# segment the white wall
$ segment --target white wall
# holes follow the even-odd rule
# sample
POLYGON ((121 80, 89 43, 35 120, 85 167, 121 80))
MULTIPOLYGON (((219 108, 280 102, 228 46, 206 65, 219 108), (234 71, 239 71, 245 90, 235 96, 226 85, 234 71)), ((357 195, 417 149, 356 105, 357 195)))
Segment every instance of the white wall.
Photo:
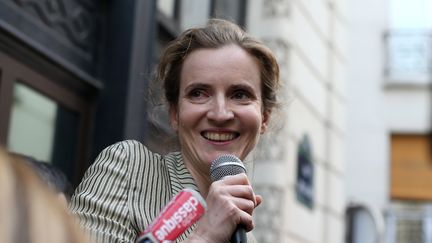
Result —
POLYGON ((389 131, 396 133, 414 133, 427 134, 431 129, 432 108, 431 103, 432 99, 431 90, 425 87, 412 87, 407 89, 396 89, 396 88, 386 91, 384 98, 384 107, 386 108, 385 117, 385 121, 389 131))
POLYGON ((388 1, 365 0, 361 1, 351 0, 349 6, 350 33, 349 38, 349 55, 350 59, 348 76, 347 115, 347 146, 346 169, 346 191, 348 200, 359 200, 375 206, 381 209, 385 208, 389 200, 389 191, 388 187, 389 181, 389 162, 388 154, 389 144, 387 130, 385 122, 386 112, 383 102, 383 56, 384 50, 383 33, 387 30, 388 16, 388 1))

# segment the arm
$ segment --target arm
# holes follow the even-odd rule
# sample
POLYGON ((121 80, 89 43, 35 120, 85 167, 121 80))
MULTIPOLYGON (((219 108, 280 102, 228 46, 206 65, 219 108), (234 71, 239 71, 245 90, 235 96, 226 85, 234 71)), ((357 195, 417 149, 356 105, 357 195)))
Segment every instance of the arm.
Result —
POLYGON ((71 200, 70 208, 73 214, 78 217, 81 224, 84 228, 90 232, 91 236, 99 242, 129 242, 135 239, 136 235, 131 226, 128 216, 128 207, 127 198, 130 182, 128 170, 129 164, 129 154, 124 143, 117 143, 107 148, 100 153, 93 165, 89 168, 71 200))

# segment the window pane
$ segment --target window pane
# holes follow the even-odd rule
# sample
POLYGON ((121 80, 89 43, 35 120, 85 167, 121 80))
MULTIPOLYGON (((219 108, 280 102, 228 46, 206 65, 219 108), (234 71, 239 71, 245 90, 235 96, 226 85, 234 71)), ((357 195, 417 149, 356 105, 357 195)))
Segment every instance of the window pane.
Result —
POLYGON ((52 153, 54 133, 54 127, 56 112, 56 104, 52 101, 22 84, 17 82, 14 88, 12 109, 11 114, 10 127, 8 141, 8 148, 12 151, 32 156, 38 159, 45 161, 50 162, 52 153))
POLYGON ((168 17, 170 18, 174 18, 175 0, 158 0, 157 2, 157 6, 158 10, 159 10, 168 17))
POLYGON ((432 49, 430 44, 432 40, 432 35, 425 30, 417 31, 411 30, 413 31, 393 31, 388 34, 387 39, 388 55, 387 57, 388 81, 392 83, 402 83, 425 84, 430 82, 432 75, 431 71, 432 63, 432 49))
POLYGON ((389 25, 391 29, 388 35, 387 42, 387 54, 386 71, 389 84, 418 84, 422 85, 430 83, 432 75, 431 69, 432 65, 432 58, 431 37, 430 29, 432 26, 432 16, 430 13, 432 6, 432 0, 413 0, 409 1, 403 0, 391 0, 389 7, 389 25))
POLYGON ((209 17, 210 13, 211 4, 210 0, 182 0, 181 3, 181 26, 182 30, 193 27, 205 25, 209 17))
POLYGON ((79 128, 79 117, 77 113, 63 107, 56 102, 20 82, 16 82, 14 87, 12 108, 11 113, 9 134, 7 144, 9 150, 18 153, 30 156, 36 159, 50 163, 61 169, 70 179, 73 177, 76 154, 76 146, 79 128))

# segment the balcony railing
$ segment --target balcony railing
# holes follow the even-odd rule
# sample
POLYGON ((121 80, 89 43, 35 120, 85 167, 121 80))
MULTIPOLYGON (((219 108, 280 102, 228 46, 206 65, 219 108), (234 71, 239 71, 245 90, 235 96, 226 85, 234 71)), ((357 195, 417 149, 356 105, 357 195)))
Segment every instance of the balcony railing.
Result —
POLYGON ((425 206, 413 208, 393 209, 388 211, 386 219, 387 223, 386 238, 386 243, 432 243, 432 205, 425 206))
POLYGON ((393 204, 383 213, 377 207, 373 207, 364 203, 349 203, 346 213, 347 224, 346 233, 346 243, 432 243, 432 203, 426 203, 398 202, 393 204))
POLYGON ((432 32, 424 30, 423 31, 393 30, 387 32, 385 35, 386 55, 385 70, 386 78, 388 83, 405 84, 426 84, 431 82, 432 76, 432 32))

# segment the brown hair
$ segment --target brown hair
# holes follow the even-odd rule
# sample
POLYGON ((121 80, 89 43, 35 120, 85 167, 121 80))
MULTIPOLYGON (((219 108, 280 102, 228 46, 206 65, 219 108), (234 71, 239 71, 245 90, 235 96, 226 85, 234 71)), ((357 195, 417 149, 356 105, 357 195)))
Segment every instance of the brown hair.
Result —
POLYGON ((165 97, 171 107, 176 107, 178 102, 179 95, 180 77, 184 59, 195 50, 203 48, 219 48, 231 44, 235 44, 242 48, 258 60, 260 66, 261 80, 262 98, 264 110, 269 112, 274 108, 278 101, 277 100, 276 92, 279 87, 279 67, 275 57, 271 50, 262 43, 249 35, 235 24, 226 20, 218 19, 211 19, 205 27, 199 28, 192 28, 185 31, 177 38, 168 45, 161 57, 157 72, 156 80, 164 83, 165 97))
POLYGON ((0 148, 0 234, 3 243, 19 243, 23 242, 30 243, 81 243, 88 242, 86 237, 81 231, 67 211, 65 205, 62 205, 52 191, 48 189, 31 168, 27 164, 16 157, 9 156, 5 151, 0 148))

